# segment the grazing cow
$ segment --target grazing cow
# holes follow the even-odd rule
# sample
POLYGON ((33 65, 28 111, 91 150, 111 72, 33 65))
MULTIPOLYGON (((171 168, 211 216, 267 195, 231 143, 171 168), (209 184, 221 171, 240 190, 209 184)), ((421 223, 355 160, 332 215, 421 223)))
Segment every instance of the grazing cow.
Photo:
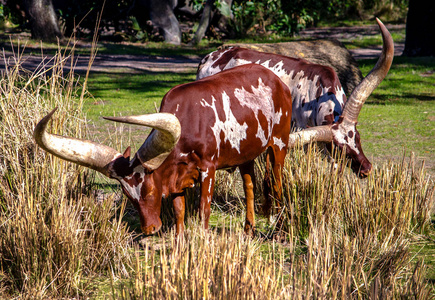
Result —
POLYGON ((292 125, 296 130, 321 126, 327 126, 310 132, 305 130, 299 134, 293 135, 292 142, 296 136, 304 142, 309 142, 310 138, 331 142, 340 149, 345 151, 346 155, 351 159, 351 168, 361 177, 365 177, 371 172, 372 166, 364 154, 361 145, 359 133, 356 128, 358 115, 366 99, 388 73, 394 54, 394 45, 390 34, 381 21, 377 19, 383 39, 383 50, 378 62, 370 73, 353 91, 348 101, 335 71, 329 67, 310 63, 302 59, 292 58, 276 54, 260 52, 253 50, 236 47, 218 50, 207 55, 200 63, 197 74, 198 79, 241 65, 252 63, 260 64, 271 70, 284 81, 291 90, 293 104, 292 125))
POLYGON ((355 59, 342 43, 337 40, 331 39, 318 39, 314 40, 308 40, 273 43, 248 43, 226 44, 222 45, 221 48, 227 48, 233 46, 238 46, 242 48, 246 48, 259 51, 283 55, 285 56, 304 59, 314 64, 322 65, 332 67, 337 74, 346 95, 350 95, 353 89, 360 83, 363 78, 362 74, 355 59))
POLYGON ((291 123, 291 95, 287 86, 271 71, 259 65, 251 64, 235 68, 204 79, 172 88, 163 98, 159 113, 139 116, 117 117, 105 118, 115 121, 152 127, 152 131, 132 159, 130 159, 130 147, 122 154, 110 147, 89 141, 55 135, 46 132, 47 123, 52 117, 54 110, 41 120, 34 130, 35 140, 41 148, 63 159, 94 169, 111 178, 118 180, 121 184, 123 191, 139 211, 142 231, 147 235, 156 233, 161 227, 160 216, 162 197, 172 196, 176 219, 176 231, 178 235, 184 231, 185 189, 193 186, 196 182, 200 182, 200 215, 207 229, 210 213, 210 207, 215 181, 215 170, 239 167, 243 180, 247 209, 245 231, 249 236, 253 233, 255 224, 254 215, 254 159, 265 151, 272 170, 272 178, 276 179, 271 189, 272 196, 280 198, 282 193, 280 175, 288 147, 291 123))

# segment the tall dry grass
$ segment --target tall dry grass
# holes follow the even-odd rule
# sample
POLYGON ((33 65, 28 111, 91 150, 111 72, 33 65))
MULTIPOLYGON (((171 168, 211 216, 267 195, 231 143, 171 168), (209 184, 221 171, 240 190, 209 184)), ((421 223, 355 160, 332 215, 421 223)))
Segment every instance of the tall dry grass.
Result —
POLYGON ((136 257, 133 274, 129 280, 121 280, 114 283, 114 298, 119 299, 271 299, 280 292, 281 288, 279 278, 283 276, 283 270, 280 266, 284 264, 283 257, 271 250, 258 256, 261 245, 260 240, 252 240, 243 233, 224 230, 206 232, 198 222, 187 229, 184 239, 176 238, 172 233, 157 250, 153 244, 146 244, 144 249, 135 248, 136 257))
MULTIPOLYGON (((338 168, 325 161, 315 146, 305 150, 298 148, 289 154, 284 172, 285 201, 281 204, 282 226, 280 233, 284 234, 286 241, 278 243, 269 239, 247 239, 241 231, 241 218, 237 216, 233 226, 224 220, 215 230, 204 232, 199 224, 189 226, 184 239, 178 240, 171 232, 159 240, 147 239, 143 248, 136 248, 133 271, 129 279, 123 280, 118 277, 112 284, 114 297, 121 299, 343 299, 430 299, 434 297, 433 287, 425 279, 426 265, 411 255, 410 245, 414 238, 422 235, 429 230, 431 210, 433 206, 434 183, 425 174, 423 165, 417 166, 413 156, 408 161, 390 162, 375 168, 373 176, 361 181, 345 169, 346 162, 337 157, 338 168)), ((234 190, 236 177, 231 177, 225 184, 233 189, 223 194, 237 197, 238 192, 234 190)), ((263 173, 260 162, 258 172, 263 173)))
POLYGON ((426 174, 423 161, 418 165, 413 154, 408 158, 404 155, 402 160, 398 162, 389 161, 379 166, 375 166, 372 174, 366 179, 360 181, 346 166, 346 160, 336 154, 335 164, 329 163, 323 159, 315 145, 304 151, 290 151, 284 170, 284 185, 286 197, 284 204, 283 214, 285 221, 282 229, 290 233, 295 231, 302 236, 307 233, 313 222, 324 219, 333 226, 332 230, 343 230, 344 234, 351 236, 365 235, 370 233, 380 235, 379 238, 384 238, 392 233, 396 235, 407 233, 423 233, 429 225, 434 206, 433 200, 434 192, 434 181, 426 174))
POLYGON ((106 197, 101 203, 97 203, 89 191, 94 177, 87 170, 54 157, 37 147, 32 136, 35 125, 47 112, 57 106, 59 110, 51 125, 50 131, 58 134, 86 138, 86 119, 83 110, 83 103, 87 93, 73 72, 64 73, 65 64, 72 63, 69 59, 73 52, 66 54, 60 50, 53 58, 40 65, 34 72, 28 72, 21 67, 22 59, 21 54, 17 53, 12 57, 4 59, 6 67, 0 79, 0 270, 0 298, 14 297, 35 299, 44 298, 68 298, 90 295, 92 279, 111 269, 126 273, 128 256, 126 255, 131 241, 131 235, 119 217, 113 197, 106 197))

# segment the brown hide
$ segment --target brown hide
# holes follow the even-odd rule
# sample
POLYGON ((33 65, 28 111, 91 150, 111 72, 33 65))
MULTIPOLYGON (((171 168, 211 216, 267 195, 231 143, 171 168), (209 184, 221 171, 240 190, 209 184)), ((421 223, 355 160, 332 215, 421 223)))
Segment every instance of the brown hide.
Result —
MULTIPOLYGON (((294 128, 303 129, 336 124, 332 129, 332 142, 339 149, 345 152, 347 157, 351 159, 352 170, 360 176, 365 178, 373 167, 363 152, 359 134, 356 128, 356 123, 350 125, 343 129, 340 119, 347 100, 337 75, 331 67, 311 63, 303 59, 289 57, 273 53, 268 53, 240 47, 233 47, 224 49, 219 49, 209 54, 202 59, 198 67, 197 78, 203 78, 234 67, 251 63, 259 64, 273 71, 290 89, 292 96, 292 123, 294 128)), ((331 151, 331 144, 326 145, 331 151)))
MULTIPOLYGON (((242 166, 241 171, 243 177, 252 177, 251 166, 255 158, 270 147, 274 161, 274 176, 279 181, 278 169, 283 166, 290 131, 291 99, 289 89, 270 71, 258 65, 245 65, 201 80, 176 87, 166 94, 162 102, 160 111, 174 114, 180 121, 182 130, 178 144, 163 164, 153 172, 153 176, 158 176, 161 180, 163 195, 178 194, 174 201, 184 203, 183 190, 199 180, 201 187, 201 202, 200 212, 207 228, 214 183, 215 170, 242 166), (263 131, 267 138, 263 139, 258 138, 259 131, 263 131), (277 115, 281 115, 277 125, 272 122, 277 115), (271 99, 267 99, 268 95, 263 94, 265 90, 269 90, 271 99), (279 139, 281 143, 277 143, 275 139, 279 139)), ((251 207, 247 214, 245 229, 250 234, 254 229, 253 204, 247 203, 251 207)), ((182 230, 181 215, 176 227, 182 230)), ((281 192, 274 190, 275 197, 281 192)), ((174 202, 174 206, 183 206, 174 202)), ((253 202, 252 198, 247 202, 253 202)))
POLYGON ((330 124, 338 120, 338 116, 342 114, 342 108, 346 101, 346 97, 343 92, 341 84, 337 75, 333 69, 329 67, 311 63, 303 59, 289 57, 277 54, 262 52, 251 49, 235 47, 215 51, 203 58, 198 68, 197 78, 203 78, 210 75, 235 66, 250 63, 255 63, 264 66, 273 71, 290 89, 292 96, 293 107, 292 116, 293 125, 297 128, 305 128, 315 126, 330 124))
POLYGON ((348 96, 361 81, 363 77, 356 61, 343 44, 337 40, 311 40, 309 41, 299 41, 275 43, 239 44, 226 44, 222 47, 225 48, 232 46, 238 46, 263 52, 266 52, 278 54, 296 58, 303 58, 313 63, 328 66, 334 69, 338 76, 346 94, 348 96))

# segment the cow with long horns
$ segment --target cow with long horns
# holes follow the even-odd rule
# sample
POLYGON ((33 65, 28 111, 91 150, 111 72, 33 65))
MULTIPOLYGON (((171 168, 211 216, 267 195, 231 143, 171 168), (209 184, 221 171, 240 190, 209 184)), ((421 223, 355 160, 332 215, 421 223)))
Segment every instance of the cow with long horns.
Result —
POLYGON ((215 170, 239 167, 242 176, 247 208, 245 230, 246 234, 252 234, 255 226, 254 211, 254 159, 266 150, 270 165, 275 183, 270 187, 272 196, 281 198, 281 171, 288 148, 291 123, 291 95, 287 86, 271 71, 259 65, 252 64, 235 68, 204 79, 172 88, 163 98, 159 113, 146 115, 105 118, 114 121, 151 127, 154 128, 131 160, 129 148, 122 154, 110 147, 89 141, 55 135, 46 132, 47 124, 54 114, 54 110, 42 119, 35 128, 34 135, 37 144, 46 151, 61 158, 93 169, 120 182, 124 193, 132 201, 139 213, 142 231, 147 235, 156 233, 162 225, 160 217, 162 197, 172 196, 176 220, 176 233, 181 234, 184 230, 185 189, 193 186, 196 182, 200 182, 200 214, 207 229, 210 213, 210 207, 215 181, 215 170))
POLYGON ((363 81, 355 88, 347 100, 337 75, 332 68, 311 63, 302 59, 288 57, 276 54, 266 53, 248 49, 236 47, 214 51, 203 58, 198 68, 197 80, 234 67, 250 63, 260 64, 271 70, 284 81, 290 89, 293 103, 292 126, 296 129, 308 129, 292 135, 291 144, 295 143, 297 138, 304 143, 314 140, 318 141, 331 142, 339 149, 343 150, 350 159, 352 170, 361 177, 365 177, 371 172, 372 166, 363 152, 359 133, 356 128, 359 113, 365 101, 387 74, 391 65, 394 54, 394 44, 390 34, 381 21, 377 19, 383 40, 383 46, 382 53, 376 65, 363 81))

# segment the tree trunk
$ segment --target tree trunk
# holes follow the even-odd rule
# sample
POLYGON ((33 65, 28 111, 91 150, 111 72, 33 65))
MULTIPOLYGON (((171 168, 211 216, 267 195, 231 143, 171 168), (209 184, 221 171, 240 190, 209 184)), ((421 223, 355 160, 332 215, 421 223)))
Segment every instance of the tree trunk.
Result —
POLYGON ((173 10, 177 4, 177 0, 150 0, 147 1, 150 13, 150 18, 154 25, 158 27, 162 32, 165 42, 178 45, 181 44, 181 32, 178 20, 175 16, 173 10))
POLYGON ((409 0, 409 4, 406 27, 406 32, 405 47, 403 55, 412 57, 419 56, 435 56, 435 50, 435 1, 413 0, 409 0))
POLYGON ((207 0, 204 6, 200 22, 197 30, 191 44, 198 45, 205 35, 210 25, 218 26, 220 30, 227 30, 228 24, 228 20, 233 19, 233 15, 231 9, 232 4, 233 0, 223 0, 219 1, 219 7, 215 7, 215 0, 207 0))
POLYGON ((207 0, 206 5, 205 3, 204 7, 199 25, 192 42, 194 45, 198 45, 204 36, 209 26, 211 18, 213 8, 214 4, 214 0, 207 0))
POLYGON ((26 13, 29 20, 31 29, 32 39, 41 40, 45 42, 53 42, 58 39, 62 39, 63 36, 59 28, 58 19, 55 12, 53 7, 52 0, 26 0, 24 1, 26 13))

